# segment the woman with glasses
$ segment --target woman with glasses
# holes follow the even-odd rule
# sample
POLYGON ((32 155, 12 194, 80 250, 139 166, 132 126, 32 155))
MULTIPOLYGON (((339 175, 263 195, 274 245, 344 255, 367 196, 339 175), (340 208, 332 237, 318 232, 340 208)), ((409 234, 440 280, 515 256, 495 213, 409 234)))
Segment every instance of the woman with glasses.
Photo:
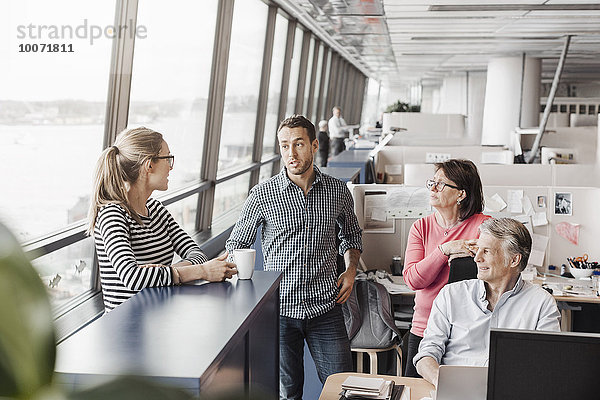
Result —
POLYGON ((480 224, 490 216, 482 215, 483 205, 483 194, 481 181, 476 166, 469 160, 452 159, 445 162, 435 164, 436 171, 433 179, 427 181, 426 186, 430 192, 430 203, 435 210, 434 213, 415 222, 410 229, 405 256, 405 265, 403 271, 404 281, 416 292, 413 318, 408 340, 407 362, 404 376, 413 377, 419 376, 413 364, 413 360, 427 324, 433 301, 441 289, 448 281, 450 269, 449 263, 453 258, 473 257, 480 224))
POLYGON ((106 312, 110 311, 145 287, 176 285, 195 280, 222 281, 236 274, 235 264, 226 262, 227 254, 209 261, 194 241, 177 223, 165 207, 158 201, 150 197, 155 190, 168 190, 168 175, 173 168, 174 158, 161 134, 147 128, 142 127, 121 132, 113 145, 104 150, 97 163, 90 206, 88 234, 93 234, 98 257, 101 284, 106 312), (175 254, 181 257, 181 261, 171 264, 175 254))

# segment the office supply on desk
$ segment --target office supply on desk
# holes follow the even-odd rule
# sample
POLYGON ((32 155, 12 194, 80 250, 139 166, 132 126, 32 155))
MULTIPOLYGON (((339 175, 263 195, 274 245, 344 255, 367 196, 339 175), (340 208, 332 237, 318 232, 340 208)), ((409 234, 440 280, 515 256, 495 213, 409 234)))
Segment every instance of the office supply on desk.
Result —
POLYGON ((341 384, 342 389, 348 389, 352 390, 354 389, 372 392, 377 392, 381 391, 384 387, 386 380, 382 378, 375 378, 355 376, 348 376, 345 381, 341 384))
POLYGON ((561 332, 550 332, 498 329, 492 328, 490 334, 490 348, 487 400, 524 399, 530 400, 543 399, 597 399, 600 392, 597 385, 600 348, 600 334, 561 332))
POLYGON ((403 270, 402 257, 399 255, 394 255, 392 258, 392 263, 390 267, 393 275, 402 275, 403 270))
MULTIPOLYGON (((390 381, 384 381, 384 384, 382 388, 379 392, 365 391, 358 389, 348 389, 342 388, 342 392, 340 394, 340 400, 399 400, 406 399, 403 395, 406 389, 404 385, 396 385, 393 381, 389 380, 390 381)), ((408 396, 409 392, 407 392, 408 396)))
POLYGON ((393 381, 395 385, 403 385, 404 387, 399 400, 418 400, 425 396, 429 395, 430 391, 435 388, 430 383, 420 378, 408 378, 383 375, 371 375, 355 373, 338 373, 329 376, 324 385, 319 400, 338 400, 340 397, 340 391, 342 382, 349 376, 353 376, 377 378, 381 378, 393 381))

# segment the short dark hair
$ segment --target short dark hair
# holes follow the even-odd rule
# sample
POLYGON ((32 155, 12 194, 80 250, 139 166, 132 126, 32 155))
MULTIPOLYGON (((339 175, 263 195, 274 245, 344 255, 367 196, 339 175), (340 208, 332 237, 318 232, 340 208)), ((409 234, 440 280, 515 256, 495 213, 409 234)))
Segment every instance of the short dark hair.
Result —
POLYGON ((484 203, 484 199, 481 180, 476 166, 472 161, 463 159, 451 159, 444 162, 434 164, 436 172, 441 169, 449 180, 453 181, 460 189, 465 191, 466 197, 459 205, 459 216, 460 220, 465 220, 474 215, 483 211, 484 203))
POLYGON ((507 261, 512 255, 520 254, 521 258, 519 266, 521 272, 526 268, 530 254, 532 245, 532 239, 530 233, 522 223, 511 218, 500 218, 494 219, 490 218, 482 223, 479 228, 480 233, 485 233, 490 235, 497 239, 502 241, 502 245, 507 261))
POLYGON ((279 133, 282 128, 286 127, 291 128, 302 127, 306 129, 310 142, 311 143, 316 140, 316 136, 315 127, 312 122, 303 116, 298 114, 295 114, 291 116, 284 119, 280 124, 278 128, 277 133, 279 133))

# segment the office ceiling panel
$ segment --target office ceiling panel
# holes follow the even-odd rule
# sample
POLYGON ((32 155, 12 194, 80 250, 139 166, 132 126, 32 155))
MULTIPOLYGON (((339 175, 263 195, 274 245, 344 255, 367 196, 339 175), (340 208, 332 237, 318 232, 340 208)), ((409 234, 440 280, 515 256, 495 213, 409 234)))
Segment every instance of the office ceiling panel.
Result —
POLYGON ((320 32, 326 32, 341 53, 352 58, 355 64, 372 78, 407 85, 422 81, 440 80, 446 74, 461 71, 485 70, 490 59, 495 57, 525 54, 543 59, 543 79, 551 79, 567 35, 572 37, 563 76, 574 81, 600 81, 600 1, 584 0, 333 0, 281 0, 310 16, 320 32))

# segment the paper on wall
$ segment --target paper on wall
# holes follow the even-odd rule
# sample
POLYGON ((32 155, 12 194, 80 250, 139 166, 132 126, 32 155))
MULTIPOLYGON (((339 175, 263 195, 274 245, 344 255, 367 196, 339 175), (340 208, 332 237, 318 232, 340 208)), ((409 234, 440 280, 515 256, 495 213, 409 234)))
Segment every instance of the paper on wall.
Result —
POLYGON ((395 221, 387 218, 388 198, 388 193, 385 191, 365 191, 364 198, 364 231, 368 233, 394 233, 395 229, 395 221))
POLYGON ((431 207, 429 203, 429 190, 423 187, 400 187, 396 189, 388 189, 389 193, 388 198, 388 218, 394 219, 413 218, 421 218, 431 213, 431 207))
POLYGON ((527 215, 518 215, 513 217, 511 217, 518 221, 522 223, 528 230, 531 236, 532 235, 533 237, 533 229, 531 221, 531 217, 527 215))
POLYGON ((511 213, 519 213, 523 212, 523 206, 521 201, 523 197, 523 190, 507 190, 507 194, 508 208, 511 213))
POLYGON ((542 266, 549 239, 549 237, 542 235, 536 234, 532 234, 532 246, 530 255, 528 263, 538 266, 542 266))
POLYGON ((540 226, 544 226, 548 224, 548 221, 546 217, 546 212, 535 212, 532 217, 533 227, 540 226))
POLYGON ((523 211, 526 215, 533 216, 534 214, 533 204, 528 196, 522 196, 521 200, 523 211))
POLYGON ((372 220, 377 221, 381 221, 385 222, 387 219, 387 213, 385 210, 379 209, 373 209, 372 211, 371 218, 372 220))
POLYGON ((504 209, 507 205, 502 198, 498 193, 496 193, 491 197, 489 197, 485 196, 485 204, 484 211, 487 212, 499 212, 504 209))

